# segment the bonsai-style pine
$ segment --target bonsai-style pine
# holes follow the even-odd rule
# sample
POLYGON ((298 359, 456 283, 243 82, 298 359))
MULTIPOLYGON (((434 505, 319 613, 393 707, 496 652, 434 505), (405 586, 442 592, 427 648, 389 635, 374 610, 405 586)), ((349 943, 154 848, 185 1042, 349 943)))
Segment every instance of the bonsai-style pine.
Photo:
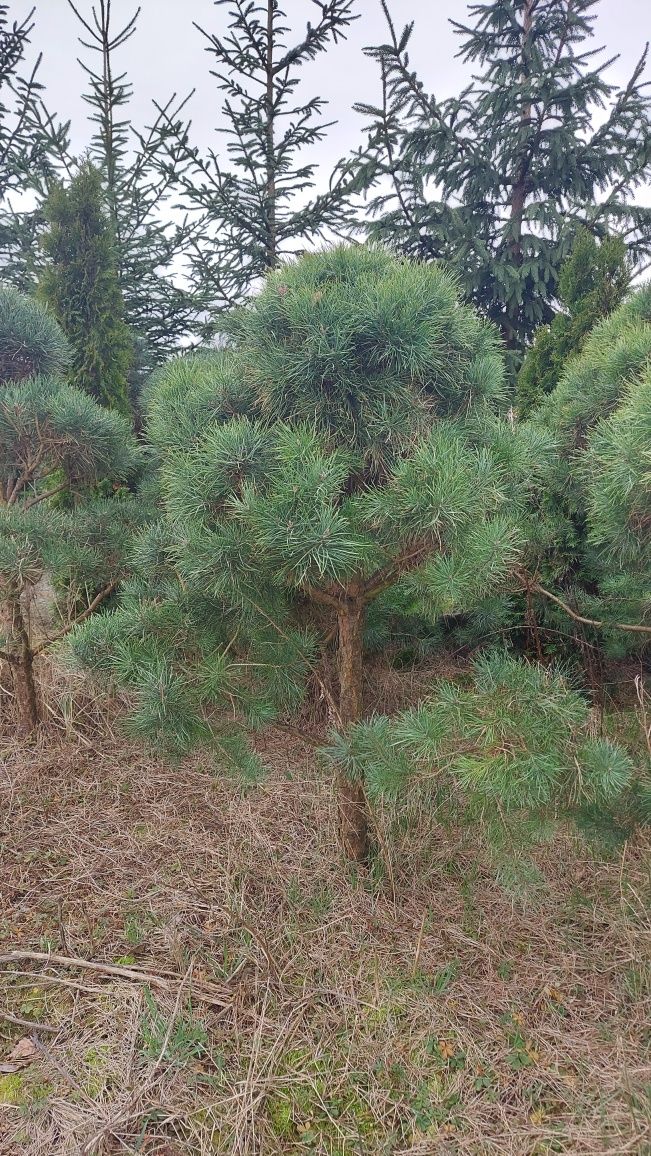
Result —
MULTIPOLYGON (((182 750, 198 740, 218 744, 223 760, 242 761, 246 729, 274 720, 292 720, 308 688, 326 704, 332 722, 343 730, 364 716, 364 636, 370 608, 392 593, 404 609, 433 620, 474 604, 500 586, 518 554, 515 469, 517 434, 506 424, 490 450, 491 409, 502 397, 503 367, 494 332, 459 301, 455 282, 440 267, 410 265, 375 249, 341 247, 308 256, 269 275, 263 291, 235 318, 229 351, 176 363, 159 372, 148 393, 149 432, 159 456, 160 524, 145 533, 138 548, 139 580, 122 595, 118 612, 85 624, 72 641, 79 658, 133 688, 136 706, 131 723, 137 733, 163 737, 182 750)), ((348 854, 361 860, 368 854, 368 816, 363 782, 340 774, 338 784, 343 840, 348 854)), ((531 457, 523 454, 520 473, 532 469, 531 457)))

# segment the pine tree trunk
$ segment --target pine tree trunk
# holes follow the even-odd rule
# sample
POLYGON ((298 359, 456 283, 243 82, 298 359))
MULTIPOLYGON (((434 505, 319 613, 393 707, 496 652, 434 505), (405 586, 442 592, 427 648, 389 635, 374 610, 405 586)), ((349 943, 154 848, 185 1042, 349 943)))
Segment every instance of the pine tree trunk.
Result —
MULTIPOLYGON (((362 645, 365 608, 363 601, 346 601, 338 612, 338 636, 339 710, 343 727, 360 719, 363 713, 362 692, 363 650, 362 645)), ((341 772, 337 781, 341 835, 344 850, 350 859, 360 862, 366 861, 369 854, 369 824, 368 805, 362 784, 354 782, 341 772)))
POLYGON ((0 607, 0 631, 5 639, 4 648, 9 660, 3 664, 10 677, 11 688, 13 692, 17 733, 22 737, 28 737, 36 728, 39 722, 37 698, 33 664, 34 658, 18 592, 12 592, 3 602, 0 607))

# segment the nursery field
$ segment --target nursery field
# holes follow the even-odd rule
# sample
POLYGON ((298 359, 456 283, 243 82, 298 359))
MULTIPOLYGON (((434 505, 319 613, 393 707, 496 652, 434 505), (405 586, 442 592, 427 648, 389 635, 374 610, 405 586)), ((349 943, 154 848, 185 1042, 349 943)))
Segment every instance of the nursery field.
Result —
POLYGON ((95 746, 84 735, 4 750, 1 768, 0 1149, 4 1156, 55 1156, 102 1153, 193 1154, 430 1154, 651 1153, 651 860, 648 836, 595 859, 564 832, 535 856, 539 878, 518 894, 498 887, 470 833, 447 830, 421 815, 417 793, 402 799, 399 811, 376 814, 383 867, 351 868, 338 849, 332 780, 321 773, 311 748, 272 730, 259 747, 269 778, 251 790, 217 775, 197 757, 172 765, 155 761, 108 732, 95 746))

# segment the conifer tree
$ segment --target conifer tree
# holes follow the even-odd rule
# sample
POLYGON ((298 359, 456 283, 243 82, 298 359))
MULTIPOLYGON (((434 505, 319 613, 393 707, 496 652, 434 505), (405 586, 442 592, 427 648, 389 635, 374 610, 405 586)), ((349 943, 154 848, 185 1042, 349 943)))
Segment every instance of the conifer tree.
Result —
POLYGON ((436 799, 437 813, 456 823, 470 825, 485 842, 504 881, 515 880, 532 845, 548 838, 550 821, 572 819, 588 833, 626 837, 638 822, 651 820, 651 790, 626 750, 618 743, 590 733, 590 702, 556 669, 516 659, 505 652, 488 652, 474 661, 471 684, 441 682, 424 701, 392 718, 377 716, 333 735, 325 753, 331 764, 353 779, 362 780, 372 800, 399 798, 409 783, 417 779, 421 799, 436 799))
POLYGON ((585 229, 578 236, 570 257, 560 272, 557 295, 561 307, 549 326, 538 331, 533 344, 527 353, 518 377, 517 390, 518 411, 521 417, 527 417, 541 400, 555 388, 569 359, 581 352, 586 339, 598 321, 607 316, 621 303, 630 282, 630 269, 624 242, 620 237, 607 237, 600 243, 585 229))
POLYGON ((198 219, 192 252, 195 284, 203 298, 219 307, 236 305, 270 268, 304 245, 338 231, 352 217, 351 194, 356 180, 333 175, 327 190, 315 195, 316 165, 309 155, 312 146, 323 138, 329 126, 322 117, 326 101, 320 96, 303 99, 297 91, 306 64, 343 38, 355 18, 355 0, 312 0, 316 20, 307 22, 304 34, 292 40, 287 16, 278 0, 214 0, 216 8, 228 10, 228 30, 207 30, 196 26, 203 36, 223 102, 225 152, 211 149, 205 157, 191 147, 188 132, 178 128, 171 156, 183 155, 189 164, 183 175, 183 203, 198 219))
POLYGON ((540 498, 540 547, 535 585, 555 606, 597 632, 596 641, 606 642, 612 653, 623 653, 627 647, 647 647, 651 638, 651 586, 649 582, 649 463, 649 399, 648 377, 651 354, 651 285, 634 292, 611 316, 597 325, 586 341, 582 354, 569 362, 556 388, 535 411, 532 421, 550 431, 558 451, 540 498))
POLYGON ((0 615, 0 662, 12 695, 17 728, 24 736, 34 730, 40 720, 34 661, 46 647, 66 634, 74 622, 85 619, 113 592, 125 570, 125 544, 132 527, 140 523, 137 505, 129 500, 86 503, 82 497, 100 480, 126 481, 139 466, 139 453, 124 418, 109 412, 54 374, 63 369, 69 352, 63 335, 38 305, 11 289, 3 289, 0 295, 0 615), (35 590, 45 573, 56 590, 52 634, 39 638, 32 629, 32 606, 35 590), (13 356, 18 345, 23 350, 19 360, 13 356), (33 370, 47 376, 26 376, 33 370))
POLYGON ((527 343, 539 327, 551 321, 560 268, 569 254, 578 223, 601 237, 608 231, 624 236, 634 268, 644 267, 651 254, 651 209, 637 204, 633 194, 650 179, 651 99, 643 83, 646 49, 625 86, 620 90, 607 81, 608 60, 599 64, 591 41, 598 0, 489 0, 469 4, 470 23, 451 21, 461 39, 460 58, 478 72, 459 97, 443 101, 429 95, 409 63, 413 22, 397 33, 386 0, 382 0, 389 28, 389 43, 367 50, 380 66, 383 98, 380 106, 358 105, 370 122, 368 147, 363 158, 368 189, 378 188, 369 205, 375 218, 370 235, 388 240, 406 254, 427 260, 445 257, 456 269, 469 299, 500 327, 516 367, 527 343), (604 107, 607 113, 595 123, 594 113, 604 107))
MULTIPOLYGON (((438 266, 409 265, 373 249, 343 247, 310 255, 269 275, 264 290, 234 318, 230 350, 174 362, 157 376, 147 395, 148 432, 158 456, 162 519, 139 543, 139 579, 123 594, 118 611, 76 632, 72 643, 79 660, 130 687, 135 699, 134 732, 172 743, 182 751, 198 740, 217 744, 222 763, 253 765, 245 743, 247 728, 294 717, 309 686, 326 705, 333 723, 344 729, 364 715, 364 638, 370 608, 390 596, 431 621, 473 605, 501 586, 519 554, 519 533, 514 521, 525 479, 534 473, 533 447, 511 426, 489 416, 503 393, 503 368, 494 332, 458 301, 455 282, 438 266)), ((338 783, 343 842, 348 854, 362 860, 368 853, 368 816, 363 782, 340 775, 338 783)))
POLYGON ((48 229, 42 242, 47 264, 42 271, 39 286, 39 296, 51 309, 69 340, 72 350, 70 374, 72 384, 101 403, 126 415, 130 413, 128 394, 128 377, 133 351, 132 339, 124 317, 124 308, 119 280, 114 236, 99 172, 90 162, 84 162, 68 186, 54 189, 43 208, 48 229))
POLYGON ((80 43, 89 55, 81 62, 89 80, 85 99, 91 110, 90 120, 94 127, 88 155, 101 173, 114 236, 118 274, 127 322, 132 332, 139 357, 131 367, 136 391, 147 373, 200 327, 201 302, 194 298, 177 282, 188 238, 187 228, 173 219, 169 207, 184 160, 167 147, 171 129, 179 128, 179 118, 187 99, 178 101, 174 94, 153 117, 152 123, 141 129, 131 124, 130 111, 133 89, 127 75, 119 70, 118 58, 120 51, 136 33, 140 7, 121 25, 116 28, 110 0, 67 2, 81 24, 80 43))
POLYGON ((20 211, 14 207, 12 194, 32 191, 41 199, 59 172, 68 147, 67 125, 58 124, 43 103, 43 87, 38 78, 41 55, 29 66, 27 59, 33 27, 34 9, 20 21, 11 21, 9 4, 0 3, 0 266, 4 281, 28 282, 33 274, 33 245, 37 215, 32 211, 20 211))

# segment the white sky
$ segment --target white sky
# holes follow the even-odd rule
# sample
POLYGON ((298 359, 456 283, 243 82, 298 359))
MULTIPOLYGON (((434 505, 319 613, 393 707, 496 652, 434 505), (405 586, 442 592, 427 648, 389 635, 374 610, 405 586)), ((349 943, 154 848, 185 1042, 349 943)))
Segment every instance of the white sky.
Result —
MULTIPOLYGON (((201 147, 220 142, 214 130, 219 123, 221 96, 209 74, 210 62, 201 36, 192 25, 193 20, 215 33, 227 25, 227 8, 214 6, 213 0, 141 0, 142 10, 136 35, 118 54, 119 69, 126 70, 135 89, 130 115, 135 126, 142 128, 150 116, 152 98, 164 102, 173 91, 184 95, 193 88, 197 90, 187 110, 193 119, 193 141, 201 147)), ((352 27, 348 39, 305 68, 304 96, 322 95, 329 100, 328 119, 338 120, 325 141, 315 147, 314 157, 329 171, 334 161, 361 142, 362 119, 351 110, 355 101, 377 102, 378 95, 377 66, 363 55, 362 47, 386 40, 385 25, 378 0, 357 0, 360 17, 352 27)), ((91 55, 77 44, 78 25, 65 0, 9 0, 10 16, 15 20, 36 7, 36 23, 32 47, 44 53, 41 77, 47 88, 46 101, 63 119, 71 118, 73 146, 81 152, 92 130, 86 121, 87 109, 81 97, 86 79, 76 59, 79 54, 91 55)), ((411 52, 412 60, 428 90, 440 97, 452 95, 468 80, 468 70, 453 57, 458 45, 447 19, 465 19, 467 12, 466 0, 389 0, 394 19, 399 26, 413 19, 416 23, 411 52)), ((651 0, 600 0, 595 43, 607 47, 608 55, 621 54, 610 75, 613 82, 625 82, 651 34, 651 0)), ((293 27, 299 28, 318 14, 312 0, 285 0, 283 6, 293 27)), ((126 21, 138 5, 132 0, 112 0, 112 14, 116 27, 126 21)), ((76 0, 81 11, 89 17, 93 0, 76 0)))

